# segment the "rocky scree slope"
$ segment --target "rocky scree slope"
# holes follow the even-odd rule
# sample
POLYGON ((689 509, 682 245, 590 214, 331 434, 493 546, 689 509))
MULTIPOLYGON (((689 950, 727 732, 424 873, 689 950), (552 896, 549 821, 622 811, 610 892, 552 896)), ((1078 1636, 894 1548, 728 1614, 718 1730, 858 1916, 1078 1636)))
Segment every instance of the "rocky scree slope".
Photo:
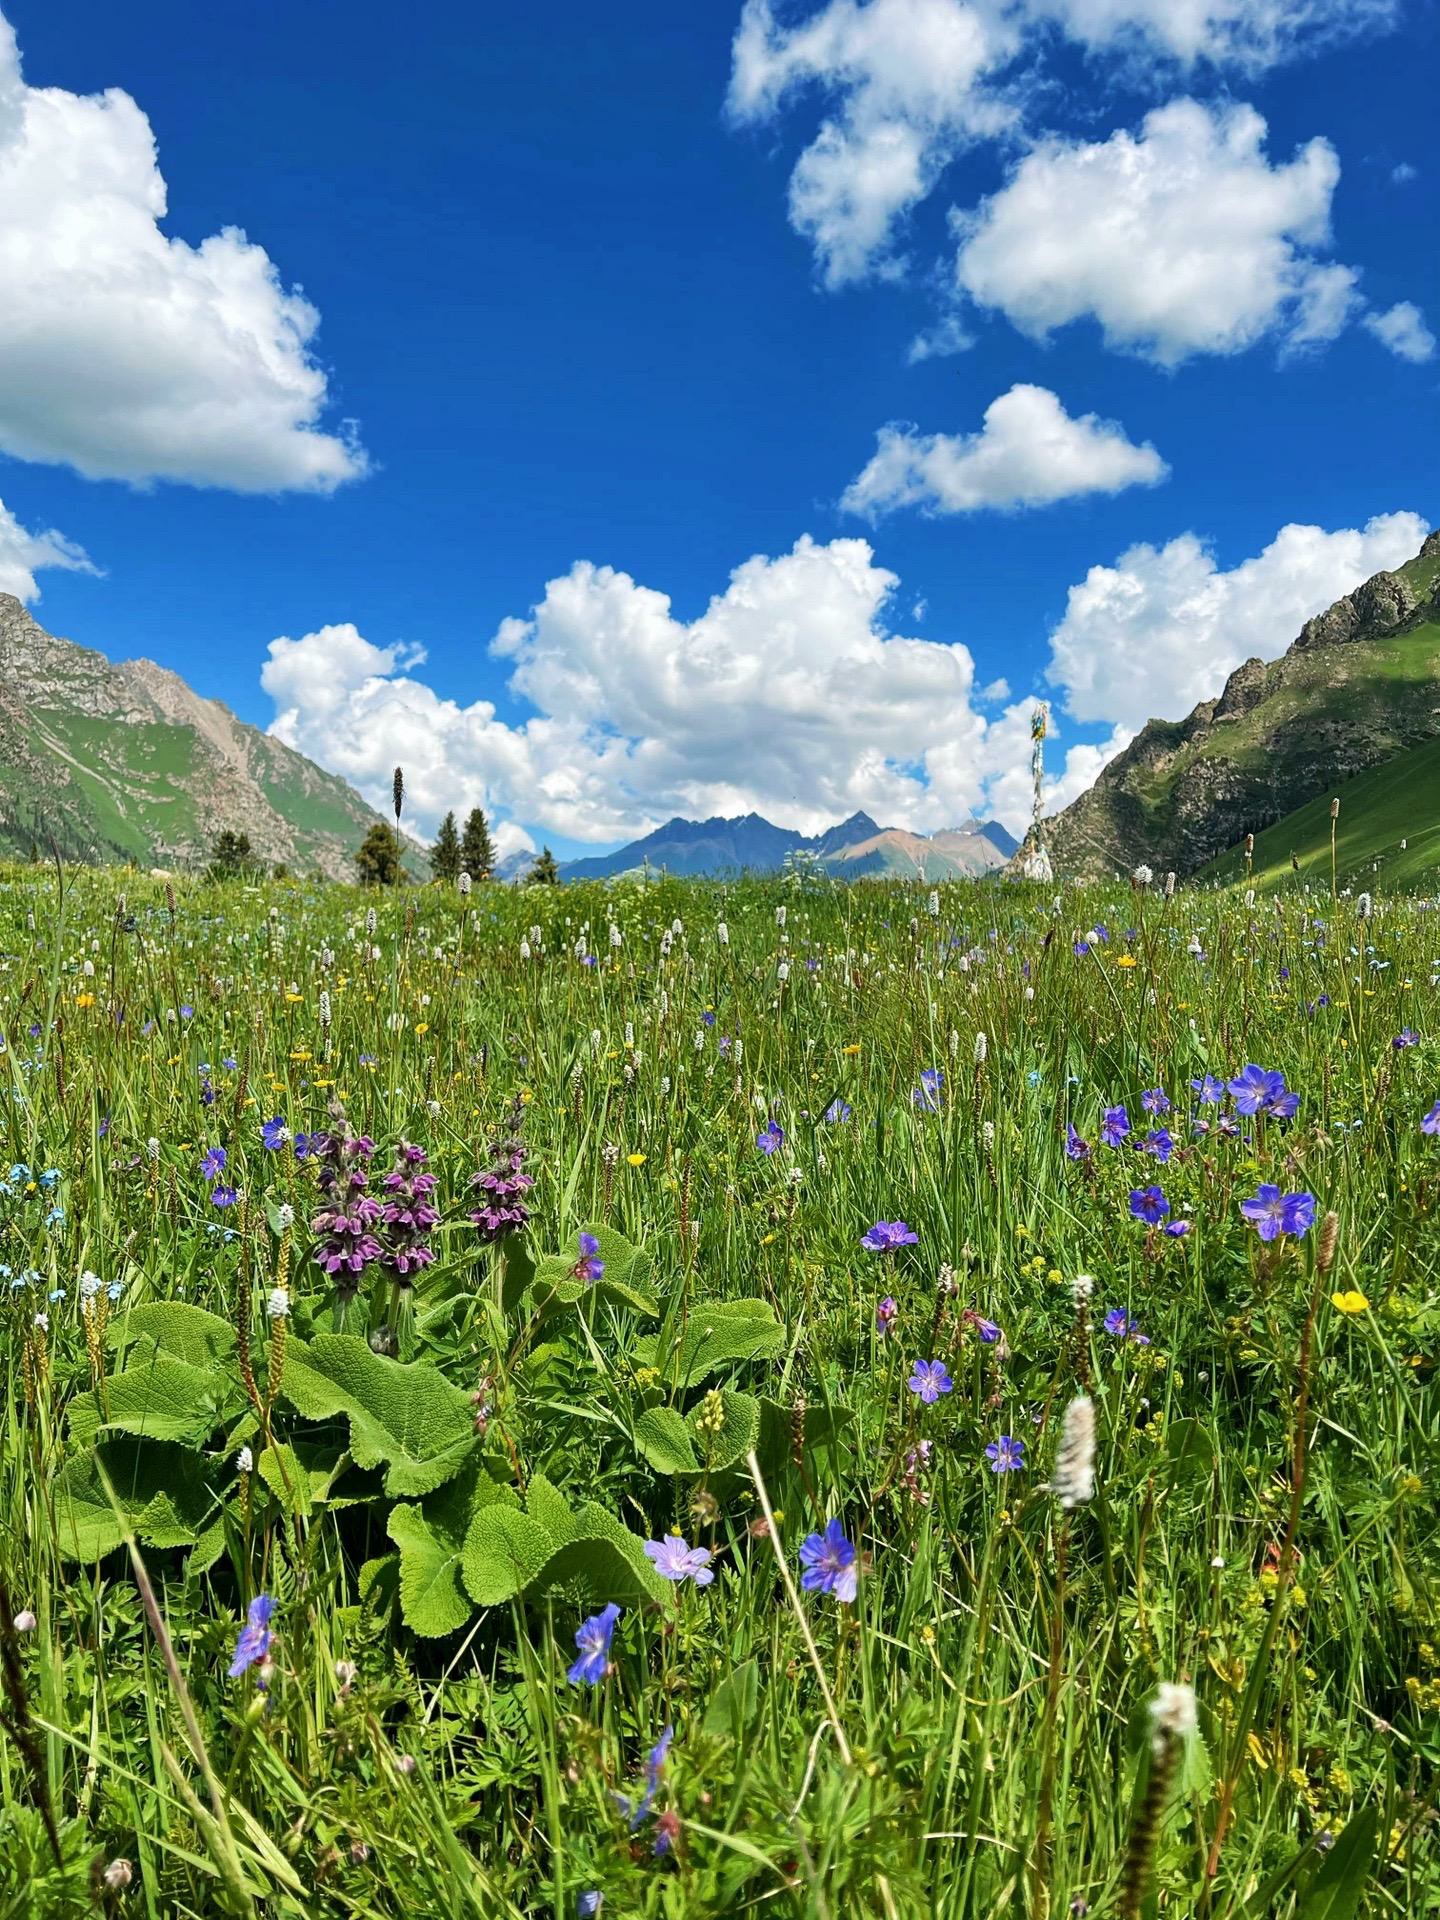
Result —
POLYGON ((44 631, 15 597, 0 593, 0 853, 18 857, 55 850, 68 859, 192 868, 203 863, 215 834, 225 827, 248 834, 257 858, 304 872, 317 868, 333 878, 354 878, 353 853, 378 816, 352 787, 270 736, 238 720, 221 702, 200 698, 179 676, 145 659, 120 663, 44 631))

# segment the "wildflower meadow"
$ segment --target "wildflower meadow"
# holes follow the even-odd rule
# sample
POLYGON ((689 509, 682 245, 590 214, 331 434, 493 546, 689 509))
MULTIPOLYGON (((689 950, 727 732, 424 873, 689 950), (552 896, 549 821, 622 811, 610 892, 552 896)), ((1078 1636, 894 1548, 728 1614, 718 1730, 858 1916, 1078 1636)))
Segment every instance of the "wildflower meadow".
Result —
POLYGON ((1440 1405, 1434 1379, 1440 1335, 1440 913, 1427 901, 1162 889, 644 880, 575 887, 241 885, 26 867, 0 883, 0 1281, 5 1393, 0 1437, 0 1917, 87 1915, 289 1917, 818 1915, 1034 1920, 1069 1914, 1299 1920, 1440 1914, 1440 1405))

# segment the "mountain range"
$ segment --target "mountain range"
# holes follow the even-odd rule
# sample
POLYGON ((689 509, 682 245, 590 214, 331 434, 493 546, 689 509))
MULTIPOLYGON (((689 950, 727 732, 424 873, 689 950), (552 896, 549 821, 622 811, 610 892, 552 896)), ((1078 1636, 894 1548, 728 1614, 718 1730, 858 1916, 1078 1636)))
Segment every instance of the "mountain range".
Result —
POLYGON ((0 852, 20 857, 53 849, 66 859, 182 867, 203 864, 215 836, 223 827, 246 833, 259 859, 337 878, 354 878, 354 852, 379 816, 348 783, 235 716, 220 702, 199 697, 178 675, 145 659, 119 663, 45 631, 12 595, 0 594, 0 852))
POLYGON ((681 876, 778 872, 792 856, 806 856, 839 878, 896 877, 934 881, 971 877, 998 869, 1016 851, 1017 841, 997 822, 974 822, 927 837, 897 828, 881 828, 869 815, 860 811, 815 837, 777 826, 757 814, 694 821, 679 817, 609 854, 582 858, 560 865, 563 880, 605 878, 646 866, 681 876))
POLYGON ((1283 656, 1267 664, 1253 657, 1234 670, 1218 699, 1202 702, 1182 721, 1151 720, 1080 798, 1045 824, 1045 841, 1058 875, 1092 877, 1133 870, 1138 863, 1187 877, 1254 832, 1258 834, 1310 804, 1327 803, 1338 786, 1440 737, 1440 531, 1431 533, 1414 559, 1392 572, 1381 572, 1308 622, 1283 656))

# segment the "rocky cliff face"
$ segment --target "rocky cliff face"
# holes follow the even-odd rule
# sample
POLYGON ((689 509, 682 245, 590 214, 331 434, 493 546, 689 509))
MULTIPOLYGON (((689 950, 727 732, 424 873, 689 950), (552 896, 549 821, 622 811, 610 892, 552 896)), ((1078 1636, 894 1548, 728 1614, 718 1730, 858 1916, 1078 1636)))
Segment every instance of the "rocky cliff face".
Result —
POLYGON ((0 593, 0 851, 23 855, 54 846, 64 857, 184 867, 203 863, 215 834, 226 827, 248 834, 258 857, 302 871, 317 867, 333 877, 353 877, 353 852, 377 816, 349 785, 236 717, 220 702, 201 698, 177 675, 146 660, 119 663, 44 631, 16 598, 0 593))
POLYGON ((1268 664, 1252 657, 1232 673, 1218 700, 1203 702, 1182 722, 1153 721, 1105 768, 1090 791, 1046 824, 1045 839, 1059 874, 1089 877, 1128 871, 1140 863, 1185 875, 1339 783, 1431 738, 1440 737, 1440 532, 1434 532, 1404 569, 1378 574, 1307 623, 1283 657, 1268 664))

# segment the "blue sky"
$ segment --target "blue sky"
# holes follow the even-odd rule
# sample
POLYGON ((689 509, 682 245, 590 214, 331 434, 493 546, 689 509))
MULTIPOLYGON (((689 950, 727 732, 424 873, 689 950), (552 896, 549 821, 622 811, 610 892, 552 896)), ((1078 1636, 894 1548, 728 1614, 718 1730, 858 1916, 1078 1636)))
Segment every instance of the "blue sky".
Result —
POLYGON ((760 810, 808 826, 857 806, 929 829, 979 810, 1023 810, 1025 711, 1037 691, 1055 701, 1057 800, 1077 790, 1147 713, 1183 713, 1247 653, 1278 654, 1307 614, 1412 548, 1435 517, 1439 299, 1435 7, 1370 0, 1057 0, 1019 10, 964 0, 835 0, 774 9, 730 3, 490 10, 293 4, 207 10, 152 0, 0 0, 20 51, 21 81, 0 27, 0 275, 19 292, 0 328, 0 582, 27 594, 44 624, 117 657, 146 654, 353 778, 379 796, 403 758, 422 814, 476 803, 561 850, 612 843, 674 812, 760 810), (908 357, 948 322, 963 350, 908 357))

